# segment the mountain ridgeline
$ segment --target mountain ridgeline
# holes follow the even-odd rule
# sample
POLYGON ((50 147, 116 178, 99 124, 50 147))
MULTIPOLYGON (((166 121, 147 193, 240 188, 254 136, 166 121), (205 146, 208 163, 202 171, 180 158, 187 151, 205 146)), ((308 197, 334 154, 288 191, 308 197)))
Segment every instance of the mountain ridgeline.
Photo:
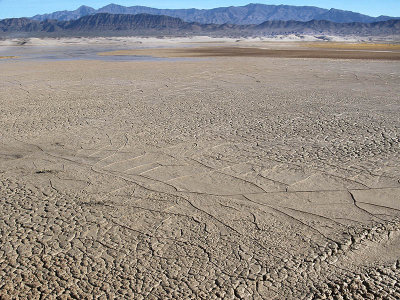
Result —
POLYGON ((223 7, 211 9, 159 9, 142 6, 135 6, 127 7, 115 4, 111 4, 97 10, 87 6, 82 6, 74 11, 60 11, 48 14, 34 16, 32 19, 40 21, 49 20, 69 21, 78 19, 84 16, 100 13, 119 14, 141 14, 164 15, 179 18, 186 22, 195 22, 205 24, 224 24, 226 23, 240 25, 260 24, 266 21, 272 21, 276 20, 287 21, 291 20, 305 22, 313 20, 324 20, 339 23, 349 23, 353 22, 370 23, 389 20, 396 18, 385 16, 373 17, 354 12, 335 9, 326 9, 310 6, 271 5, 259 4, 249 4, 245 6, 239 6, 223 7))
POLYGON ((82 17, 76 20, 66 21, 49 20, 41 21, 32 20, 27 18, 19 18, 0 20, 0 34, 15 33, 29 33, 33 36, 39 34, 46 35, 52 35, 53 32, 56 35, 71 35, 82 33, 92 33, 95 35, 101 35, 102 32, 150 31, 171 30, 176 30, 183 29, 187 23, 177 18, 165 16, 142 14, 135 15, 117 14, 110 14, 102 13, 100 14, 90 15, 82 17))
POLYGON ((166 29, 174 29, 183 28, 186 23, 180 19, 166 16, 142 14, 133 15, 123 14, 110 14, 102 13, 83 17, 79 19, 59 24, 60 28, 67 30, 85 31, 98 30, 105 31, 109 30, 113 31, 126 30, 131 30, 140 29, 138 30, 153 29, 159 30, 166 29))
POLYGON ((370 23, 338 23, 322 20, 314 20, 306 22, 296 21, 267 21, 258 25, 210 24, 204 24, 193 22, 186 22, 178 18, 160 15, 140 14, 134 15, 101 13, 82 17, 76 20, 64 21, 50 20, 40 21, 23 18, 5 19, 0 21, 0 37, 33 37, 88 36, 95 36, 128 35, 132 36, 149 35, 163 35, 168 36, 175 35, 186 36, 195 35, 228 36, 242 37, 247 36, 261 36, 283 34, 324 34, 368 36, 399 35, 400 31, 400 20, 392 20, 370 23))

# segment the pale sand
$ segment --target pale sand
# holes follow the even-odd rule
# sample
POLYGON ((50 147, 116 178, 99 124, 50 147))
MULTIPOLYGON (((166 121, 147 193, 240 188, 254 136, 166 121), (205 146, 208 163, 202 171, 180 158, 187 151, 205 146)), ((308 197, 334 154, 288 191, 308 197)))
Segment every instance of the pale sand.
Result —
MULTIPOLYGON (((0 46, 51 46, 74 45, 119 45, 123 44, 130 45, 140 44, 153 45, 176 45, 180 43, 216 43, 220 42, 225 43, 231 43, 239 41, 250 42, 288 42, 290 43, 298 41, 322 41, 319 37, 308 35, 304 35, 300 36, 296 35, 280 35, 272 37, 262 37, 244 38, 240 39, 227 37, 223 38, 216 38, 204 36, 181 37, 169 38, 145 37, 107 37, 87 38, 83 37, 71 38, 20 38, 0 40, 0 46)), ((356 37, 349 37, 327 36, 325 38, 332 41, 341 42, 357 42, 361 40, 356 37)))
POLYGON ((0 294, 2 299, 34 299, 44 297, 127 299, 315 299, 329 297, 400 299, 400 262, 400 181, 400 63, 396 61, 273 58, 234 56, 192 61, 138 62, 71 61, 54 62, 2 61, 0 76, 0 294))

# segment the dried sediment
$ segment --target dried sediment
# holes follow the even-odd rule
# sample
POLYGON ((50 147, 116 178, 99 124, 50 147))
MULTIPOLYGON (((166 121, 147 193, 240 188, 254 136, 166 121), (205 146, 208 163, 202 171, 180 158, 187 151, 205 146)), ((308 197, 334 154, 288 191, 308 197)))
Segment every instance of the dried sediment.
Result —
POLYGON ((229 298, 254 299, 351 299, 370 298, 395 299, 399 297, 400 198, 399 111, 400 78, 398 62, 374 61, 231 57, 199 61, 127 62, 70 61, 66 62, 3 62, 0 77, 1 125, 0 164, 0 294, 3 299, 51 297, 82 298, 87 297, 151 299, 229 298))

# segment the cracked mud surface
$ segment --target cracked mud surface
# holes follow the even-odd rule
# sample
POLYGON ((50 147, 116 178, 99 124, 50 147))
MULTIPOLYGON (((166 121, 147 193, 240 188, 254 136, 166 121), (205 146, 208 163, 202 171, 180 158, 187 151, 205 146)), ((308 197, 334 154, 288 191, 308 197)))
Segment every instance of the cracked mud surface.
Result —
POLYGON ((133 299, 400 299, 400 66, 399 62, 269 58, 218 58, 213 60, 176 62, 1 62, 0 79, 0 299, 133 299))

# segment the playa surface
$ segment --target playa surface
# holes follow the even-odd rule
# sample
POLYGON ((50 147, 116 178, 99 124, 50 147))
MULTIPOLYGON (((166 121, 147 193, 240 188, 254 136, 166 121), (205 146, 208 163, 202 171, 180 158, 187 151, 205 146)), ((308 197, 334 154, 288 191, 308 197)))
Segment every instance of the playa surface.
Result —
POLYGON ((378 44, 370 44, 328 43, 262 43, 238 43, 225 45, 223 42, 218 45, 204 46, 199 47, 169 48, 144 49, 120 50, 97 53, 102 57, 144 56, 161 57, 167 58, 176 57, 240 57, 283 58, 317 58, 340 59, 394 60, 400 60, 400 45, 390 44, 386 45, 378 44))
MULTIPOLYGON (((40 47, 45 56, 49 45, 21 46, 11 44, 0 55, 19 57, 0 61, 0 299, 75 298, 128 299, 333 299, 400 298, 400 65, 399 61, 382 58, 363 59, 270 57, 263 55, 192 55, 188 60, 143 60, 122 61, 90 59, 47 60, 23 59, 40 47)), ((114 51, 140 51, 142 56, 154 56, 157 51, 194 53, 238 51, 235 42, 197 43, 154 41, 150 44, 89 46, 116 57, 114 51)), ((263 43, 263 49, 302 51, 310 45, 263 43)), ((239 45, 258 53, 259 42, 250 41, 239 45)), ((66 53, 71 45, 52 45, 51 49, 66 53)), ((391 57, 398 57, 397 47, 389 48, 391 57)))

